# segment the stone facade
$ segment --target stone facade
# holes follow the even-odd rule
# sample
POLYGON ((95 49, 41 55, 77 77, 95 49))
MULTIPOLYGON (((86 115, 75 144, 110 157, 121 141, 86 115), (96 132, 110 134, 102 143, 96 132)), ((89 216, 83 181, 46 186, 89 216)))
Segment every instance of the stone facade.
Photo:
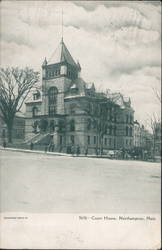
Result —
POLYGON ((80 153, 85 153, 96 154, 101 147, 102 146, 103 153, 110 149, 120 149, 122 148, 129 149, 133 147, 134 112, 129 98, 124 97, 119 93, 108 94, 96 92, 95 87, 93 83, 86 83, 80 76, 81 68, 80 64, 74 61, 62 40, 53 57, 48 61, 45 59, 42 66, 42 82, 41 87, 33 92, 31 99, 26 102, 26 111, 25 138, 26 142, 41 143, 42 140, 48 144, 54 145, 54 150, 65 152, 69 152, 72 148, 76 150, 79 148, 80 153), (45 138, 49 138, 46 142, 45 138))
POLYGON ((133 139, 134 147, 141 147, 141 128, 139 123, 136 119, 136 121, 134 121, 134 134, 133 139))

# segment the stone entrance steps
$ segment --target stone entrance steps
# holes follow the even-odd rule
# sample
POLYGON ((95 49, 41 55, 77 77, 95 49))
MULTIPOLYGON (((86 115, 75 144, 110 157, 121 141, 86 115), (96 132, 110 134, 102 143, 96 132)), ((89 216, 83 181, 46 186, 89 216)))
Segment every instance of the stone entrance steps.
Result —
POLYGON ((36 135, 30 139, 25 142, 25 144, 30 145, 31 143, 36 144, 49 144, 51 139, 51 137, 50 133, 40 133, 36 135))

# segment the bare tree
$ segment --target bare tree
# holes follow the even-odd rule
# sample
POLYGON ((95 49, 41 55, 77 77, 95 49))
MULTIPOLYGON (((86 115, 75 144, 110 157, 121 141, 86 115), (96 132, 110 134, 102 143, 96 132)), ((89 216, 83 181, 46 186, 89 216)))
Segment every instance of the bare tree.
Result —
POLYGON ((148 113, 148 117, 147 124, 150 130, 151 130, 153 142, 152 140, 152 146, 153 156, 155 156, 155 152, 156 136, 156 131, 161 121, 160 120, 159 115, 154 112, 154 113, 150 115, 148 113))
POLYGON ((39 77, 39 73, 35 72, 31 69, 27 67, 25 69, 13 68, 0 68, 0 115, 3 120, 7 126, 8 134, 8 141, 12 143, 12 131, 14 120, 16 113, 16 112, 20 111, 25 100, 31 90, 38 81, 39 77))

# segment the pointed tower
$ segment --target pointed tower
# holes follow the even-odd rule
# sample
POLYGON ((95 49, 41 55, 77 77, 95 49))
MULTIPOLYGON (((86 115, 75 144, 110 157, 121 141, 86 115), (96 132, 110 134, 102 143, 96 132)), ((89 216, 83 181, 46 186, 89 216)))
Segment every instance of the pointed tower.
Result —
POLYGON ((77 64, 72 57, 65 44, 62 37, 62 39, 57 48, 49 60, 45 59, 42 65, 42 79, 43 95, 44 99, 43 104, 43 110, 44 115, 48 115, 51 116, 55 114, 64 114, 64 94, 69 88, 73 81, 77 79, 79 74, 81 70, 80 64, 77 64), (54 105, 50 107, 50 96, 53 90, 53 93, 57 93, 53 99, 57 99, 57 102, 54 108, 54 105))
POLYGON ((62 37, 61 41, 58 46, 54 53, 48 61, 47 63, 46 58, 44 62, 43 61, 42 70, 44 67, 45 71, 45 76, 43 73, 43 79, 52 79, 57 78, 61 76, 65 76, 70 79, 73 80, 75 80, 78 76, 78 71, 79 73, 81 69, 80 64, 76 63, 72 57, 65 44, 62 37))

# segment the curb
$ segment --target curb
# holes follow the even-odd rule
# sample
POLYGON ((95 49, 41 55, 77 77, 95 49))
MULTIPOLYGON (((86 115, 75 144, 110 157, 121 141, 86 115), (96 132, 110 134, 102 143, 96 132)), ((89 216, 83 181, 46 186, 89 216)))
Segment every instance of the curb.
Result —
POLYGON ((47 152, 32 150, 25 149, 15 148, 6 148, 8 147, 4 148, 0 147, 0 150, 5 151, 21 152, 28 153, 33 153, 45 155, 61 156, 73 156, 71 155, 65 154, 63 153, 47 152))
POLYGON ((16 148, 9 148, 5 147, 7 148, 0 147, 0 150, 3 151, 11 151, 16 152, 31 153, 31 154, 34 153, 43 155, 58 156, 63 156, 75 158, 81 157, 88 158, 99 158, 101 157, 97 157, 93 155, 86 156, 84 155, 80 155, 78 156, 70 154, 55 152, 48 152, 33 150, 26 149, 16 148))
MULTIPOLYGON (((86 155, 88 156, 82 155, 78 155, 80 156, 70 154, 55 152, 48 152, 32 150, 27 149, 15 148, 4 148, 0 146, 0 151, 9 151, 18 152, 29 153, 33 154, 32 153, 41 155, 56 156, 60 156, 60 157, 62 156, 74 158, 84 158, 88 159, 86 158, 93 159, 91 158, 100 159, 105 159, 113 161, 114 160, 119 160, 124 161, 124 159, 114 159, 106 157, 101 157, 94 155, 86 155)), ((156 161, 157 162, 147 161, 149 163, 160 163, 156 161)), ((136 161, 134 160, 126 160, 129 161, 136 161)), ((143 162, 142 160, 141 162, 143 162)))

